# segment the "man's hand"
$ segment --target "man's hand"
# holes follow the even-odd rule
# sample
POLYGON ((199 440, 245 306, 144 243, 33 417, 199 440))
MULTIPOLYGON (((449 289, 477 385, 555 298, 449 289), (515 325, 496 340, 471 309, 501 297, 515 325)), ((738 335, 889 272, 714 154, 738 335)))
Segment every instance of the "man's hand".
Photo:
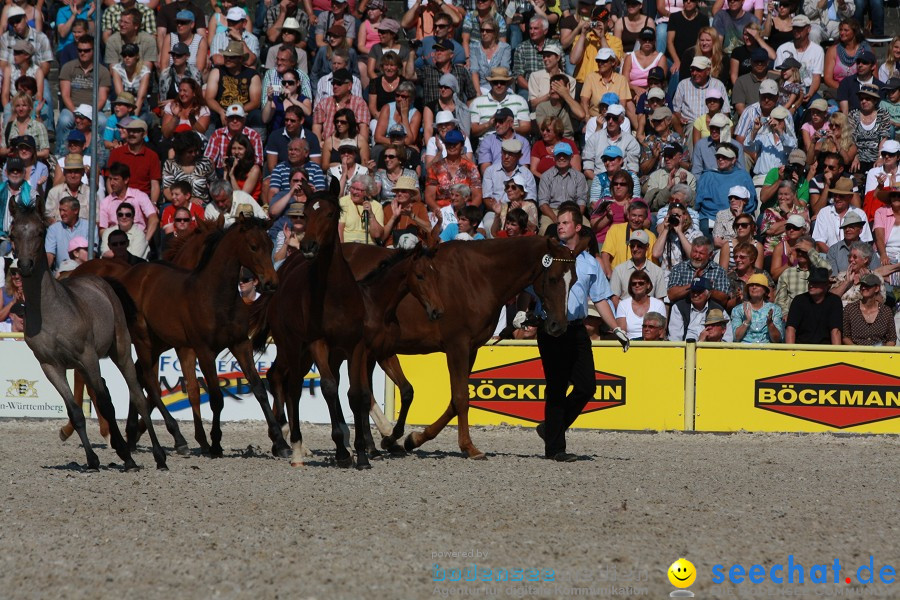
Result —
POLYGON ((512 324, 515 329, 525 329, 525 323, 527 319, 527 313, 524 311, 519 311, 515 316, 512 324))
POLYGON ((618 327, 613 330, 614 335, 616 336, 617 340, 623 348, 623 352, 627 352, 630 347, 630 341, 625 331, 618 327))

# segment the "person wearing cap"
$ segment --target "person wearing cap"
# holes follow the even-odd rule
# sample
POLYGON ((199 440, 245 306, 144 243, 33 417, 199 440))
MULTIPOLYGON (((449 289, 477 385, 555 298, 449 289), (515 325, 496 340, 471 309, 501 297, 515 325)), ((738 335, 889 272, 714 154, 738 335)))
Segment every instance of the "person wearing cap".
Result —
MULTIPOLYGON (((847 271, 849 267, 850 250, 853 244, 859 241, 864 227, 866 223, 865 219, 855 212, 848 212, 844 217, 841 223, 841 229, 844 237, 829 247, 826 257, 833 275, 837 275, 842 272, 847 271)), ((879 252, 875 251, 872 255, 869 264, 869 269, 873 270, 882 264, 879 252)))
POLYGON ((584 208, 588 194, 587 182, 583 174, 572 167, 573 152, 571 146, 565 142, 558 142, 552 149, 554 165, 542 174, 537 195, 538 206, 541 213, 541 225, 539 231, 543 232, 549 224, 556 221, 556 211, 563 202, 573 202, 584 208))
POLYGON ((651 242, 650 233, 642 228, 631 232, 627 242, 631 257, 613 268, 609 281, 613 295, 612 300, 614 305, 618 306, 620 300, 629 297, 629 278, 634 271, 642 271, 647 274, 652 285, 651 295, 656 298, 664 299, 666 295, 665 273, 661 267, 651 262, 649 251, 651 242))
POLYGON ((900 164, 900 142, 889 138, 881 144, 879 164, 867 172, 864 196, 864 209, 869 219, 874 219, 877 210, 889 203, 889 191, 894 187, 900 184, 900 172, 898 172, 898 164, 900 164))
MULTIPOLYGON (((305 73, 309 73, 309 67, 307 49, 307 42, 309 22, 307 17, 305 26, 301 26, 300 20, 289 16, 280 28, 279 42, 271 46, 268 51, 264 63, 265 69, 272 69, 276 67, 276 61, 277 53, 283 48, 289 48, 294 49, 297 57, 297 69, 305 73)), ((269 8, 280 8, 280 4, 269 8)))
POLYGON ((106 126, 102 135, 104 145, 107 150, 111 150, 125 143, 125 137, 120 130, 121 124, 126 117, 135 117, 136 103, 133 94, 129 92, 123 91, 112 101, 113 113, 107 120, 106 126))
POLYGON ((493 210, 495 204, 509 203, 504 189, 505 182, 520 174, 525 183, 526 191, 526 200, 537 201, 537 185, 533 175, 528 167, 528 163, 522 164, 522 157, 525 147, 520 139, 511 137, 502 141, 499 161, 489 164, 482 174, 482 196, 487 210, 493 210))
MULTIPOLYGON (((22 7, 9 5, 6 8, 8 26, 0 36, 0 67, 4 67, 13 63, 15 46, 20 42, 31 44, 33 50, 30 62, 40 70, 45 82, 50 73, 51 65, 54 58, 54 53, 47 35, 40 31, 40 27, 32 28, 29 24, 22 7)), ((31 94, 36 101, 42 99, 40 113, 43 122, 48 129, 53 127, 55 98, 50 85, 39 85, 40 93, 31 94)), ((13 96, 17 92, 16 86, 12 85, 10 92, 13 96)), ((3 116, 9 117, 9 108, 8 104, 3 116)), ((28 9, 33 11, 35 7, 25 4, 28 9)), ((61 58, 58 64, 64 64, 61 58)))
POLYGON ((132 8, 122 12, 119 18, 117 31, 107 38, 105 46, 104 63, 111 67, 116 64, 122 62, 123 54, 126 47, 135 46, 140 60, 152 71, 159 62, 159 55, 156 37, 141 30, 143 14, 136 8, 132 8))
MULTIPOLYGON (((624 168, 624 152, 616 145, 609 145, 603 151, 599 161, 605 166, 605 171, 597 174, 590 183, 589 194, 589 201, 592 209, 597 207, 602 199, 615 196, 612 184, 615 175, 621 172, 626 173, 631 180, 632 184, 628 190, 619 190, 621 197, 621 206, 614 210, 616 222, 624 222, 624 215, 628 200, 632 197, 639 197, 641 188, 640 181, 635 172, 624 168)), ((587 179, 587 170, 584 175, 587 179)))
POLYGON ((679 144, 674 143, 664 145, 660 157, 660 167, 649 175, 644 186, 644 199, 653 211, 659 210, 668 203, 671 192, 673 186, 679 184, 687 185, 695 194, 697 183, 696 179, 690 171, 682 167, 683 150, 679 144))
MULTIPOLYGON (((58 204, 58 219, 51 225, 47 229, 45 241, 45 249, 48 261, 53 271, 58 270, 63 261, 67 259, 71 248, 70 243, 77 239, 83 240, 88 237, 90 228, 88 219, 80 217, 81 207, 78 198, 67 196, 61 199, 58 204)), ((96 227, 93 234, 96 240, 96 227)), ((83 247, 87 248, 86 240, 83 247)))
MULTIPOLYGON (((433 119, 433 130, 434 134, 428 139, 423 157, 426 169, 440 152, 441 157, 446 157, 446 148, 444 142, 446 135, 452 130, 459 130, 458 123, 452 112, 447 110, 440 110, 433 119)), ((474 162, 474 158, 471 144, 469 138, 465 136, 463 156, 467 159, 474 162)), ((426 115, 430 113, 430 109, 426 108, 426 115)))
POLYGON ((81 236, 76 236, 68 243, 68 258, 62 261, 57 271, 57 279, 62 279, 65 273, 69 273, 92 258, 89 249, 88 240, 81 236))
POLYGON ((357 34, 357 21, 350 9, 349 3, 345 0, 331 0, 331 9, 318 13, 314 30, 315 40, 317 49, 327 46, 327 38, 332 29, 336 25, 342 26, 344 33, 343 35, 351 45, 355 41, 357 34))
POLYGON ((707 312, 707 315, 703 323, 703 329, 697 339, 698 342, 721 342, 725 341, 724 337, 726 332, 731 330, 729 318, 726 313, 718 309, 714 309, 707 312))
MULTIPOLYGON (((99 109, 94 114, 93 103, 94 76, 93 67, 94 39, 88 35, 77 40, 78 58, 62 65, 59 72, 60 109, 56 125, 56 134, 57 154, 65 154, 65 144, 69 133, 75 126, 75 114, 78 106, 86 106, 91 112, 91 116, 97 118, 99 132, 105 128, 106 116, 99 109)), ((108 68, 101 65, 97 75, 99 83, 97 102, 102 107, 107 101, 111 84, 111 77, 108 68)))
MULTIPOLYGON (((807 291, 808 287, 808 278, 811 271, 818 268, 829 269, 828 262, 823 254, 819 253, 815 247, 815 243, 811 236, 804 234, 797 238, 792 253, 795 257, 790 266, 780 272, 775 292, 775 303, 781 307, 783 318, 787 318, 791 303, 796 296, 807 291)), ((804 221, 798 214, 790 217, 792 226, 796 227, 804 221)))
POLYGON ((860 299, 845 306, 843 312, 842 341, 844 345, 879 346, 896 346, 897 335, 893 311, 879 300, 878 294, 881 284, 877 276, 870 273, 859 278, 860 299))
POLYGON ((25 168, 25 176, 35 193, 43 197, 48 189, 50 177, 48 166, 46 161, 39 161, 36 156, 36 147, 34 138, 29 135, 24 135, 12 139, 10 144, 13 148, 10 157, 17 157, 22 160, 25 168))
POLYGON ((526 193, 527 182, 521 173, 518 173, 504 183, 504 187, 506 199, 505 203, 495 202, 491 208, 484 216, 479 230, 484 231, 486 236, 492 238, 534 235, 537 231, 539 222, 538 211, 533 199, 527 198, 526 193))
POLYGON ((606 110, 605 121, 606 127, 595 132, 586 141, 583 151, 583 171, 586 178, 591 179, 607 170, 604 160, 598 160, 608 147, 615 146, 621 151, 625 169, 634 173, 638 172, 641 147, 633 135, 622 130, 622 123, 626 120, 625 109, 620 105, 612 105, 606 110))
POLYGON ((784 322, 781 309, 778 305, 766 300, 770 293, 768 278, 763 274, 753 274, 747 281, 744 294, 744 301, 733 308, 730 315, 734 342, 753 343, 779 343, 783 341, 784 333, 784 322))
POLYGON ((211 136, 203 155, 211 161, 217 170, 224 171, 225 167, 225 160, 228 156, 227 150, 233 136, 239 133, 247 136, 252 143, 257 163, 262 165, 263 147, 260 135, 253 129, 247 126, 247 116, 242 106, 237 103, 228 107, 224 118, 225 126, 216 129, 211 136))
MULTIPOLYGON (((667 68, 667 62, 663 54, 655 49, 656 32, 654 28, 645 26, 638 34, 638 43, 634 51, 626 55, 623 63, 622 74, 628 81, 633 97, 638 97, 647 91, 648 85, 648 75, 650 70, 660 65, 660 68, 667 68)), ((626 5, 631 8, 637 3, 633 0, 626 5)), ((624 24, 627 17, 621 20, 624 24)))
POLYGON ((818 93, 821 84, 824 71, 824 52, 821 46, 810 39, 810 19, 804 14, 797 14, 792 19, 793 40, 780 45, 776 50, 775 67, 779 68, 782 62, 790 56, 801 62, 804 88, 808 91, 801 100, 803 105, 807 105, 818 93))
POLYGON ((613 269, 631 258, 631 239, 636 232, 642 240, 645 234, 647 247, 654 245, 656 241, 656 235, 644 226, 648 222, 649 212, 648 206, 641 199, 631 200, 626 211, 626 221, 622 223, 617 223, 610 226, 603 242, 600 257, 600 263, 604 273, 608 278, 612 276, 613 269))
POLYGON ((702 173, 717 168, 716 151, 722 146, 726 144, 737 153, 737 159, 735 163, 735 167, 742 170, 746 168, 744 156, 743 145, 732 138, 732 121, 722 113, 718 113, 709 122, 709 136, 700 140, 694 147, 691 162, 690 170, 698 180, 702 173))
POLYGON ((109 154, 109 164, 118 162, 129 166, 130 172, 130 182, 132 186, 148 195, 154 204, 158 203, 161 195, 160 182, 162 178, 162 172, 158 154, 147 147, 144 141, 148 131, 147 123, 141 119, 134 119, 126 126, 126 143, 114 149, 109 154))
POLYGON ((672 103, 672 109, 676 118, 682 125, 687 125, 693 122, 697 117, 706 112, 706 98, 710 90, 715 89, 720 93, 723 99, 722 113, 730 113, 731 109, 728 99, 728 94, 723 83, 710 75, 712 66, 710 59, 701 55, 693 58, 690 68, 690 77, 679 82, 672 103))
POLYGON ((44 204, 46 219, 51 223, 56 220, 60 199, 67 197, 74 197, 80 202, 80 219, 87 219, 89 212, 90 190, 86 174, 86 162, 79 151, 71 152, 65 156, 59 158, 58 172, 61 177, 48 192, 44 204))
POLYGON ((458 130, 450 130, 445 137, 443 143, 447 153, 445 157, 434 160, 427 169, 424 199, 430 211, 435 215, 440 215, 440 208, 451 204, 451 187, 457 184, 466 184, 471 191, 471 198, 469 203, 480 206, 482 202, 482 180, 478 167, 473 163, 462 156, 464 137, 458 130))
POLYGON ((707 112, 697 117, 691 125, 692 133, 692 141, 695 146, 702 138, 709 136, 709 123, 716 115, 721 113, 724 105, 724 99, 719 91, 715 89, 710 89, 705 100, 707 112))
POLYGON ((888 206, 884 206, 876 210, 872 227, 875 240, 875 245, 880 255, 880 264, 885 266, 894 263, 900 263, 900 185, 895 185, 888 190, 882 190, 887 192, 888 200, 888 206))
POLYGON ((881 302, 886 302, 886 284, 890 283, 892 276, 900 270, 900 263, 891 264, 888 260, 886 264, 880 264, 874 269, 869 268, 874 251, 870 244, 862 242, 854 242, 850 247, 850 251, 847 270, 839 273, 835 276, 830 291, 840 297, 845 307, 850 303, 860 299, 860 286, 863 276, 872 275, 877 278, 877 294, 881 302))
MULTIPOLYGON (((431 61, 424 61, 421 67, 416 66, 412 73, 409 72, 409 64, 412 59, 413 54, 407 62, 406 69, 407 74, 423 88, 422 102, 426 107, 442 98, 441 89, 444 85, 439 82, 446 76, 455 77, 457 89, 453 97, 458 98, 461 103, 467 103, 472 99, 478 96, 478 92, 475 88, 470 74, 463 64, 454 62, 454 46, 445 40, 435 42, 432 46, 431 61)), ((461 115, 457 114, 458 120, 461 115)))
POLYGON ((503 143, 517 141, 519 149, 517 161, 521 165, 527 168, 531 161, 531 145, 524 136, 517 133, 514 127, 515 119, 513 111, 506 107, 502 107, 495 112, 487 123, 492 126, 493 130, 482 138, 478 152, 478 164, 483 174, 489 167, 498 163, 503 155, 503 143))
POLYGON ((274 242, 273 259, 276 269, 280 268, 281 264, 288 256, 299 249, 300 243, 305 235, 306 223, 305 209, 306 205, 306 192, 301 185, 294 194, 300 199, 292 203, 284 213, 289 222, 283 224, 274 242))
POLYGON ((620 99, 620 104, 624 109, 630 120, 636 123, 636 113, 628 80, 614 70, 618 60, 612 49, 603 47, 598 50, 595 60, 598 69, 586 74, 579 98, 583 111, 590 116, 599 116, 599 103, 603 95, 609 92, 616 93, 620 99))
POLYGON ((575 66, 574 76, 579 83, 586 85, 588 74, 597 72, 599 66, 597 57, 600 52, 607 54, 604 50, 610 50, 616 66, 624 56, 624 50, 621 40, 613 34, 611 25, 612 13, 606 6, 593 5, 590 1, 586 3, 582 0, 578 4, 577 10, 579 14, 568 17, 560 22, 560 32, 564 48, 569 48, 569 62, 575 66))
POLYGON ((394 197, 384 208, 384 226, 380 240, 389 247, 395 247, 403 234, 411 234, 420 240, 425 241, 431 230, 431 225, 426 207, 420 200, 418 185, 415 177, 401 176, 393 186, 394 197))
POLYGON ((735 82, 732 94, 732 100, 734 108, 738 116, 742 115, 748 105, 759 103, 759 90, 761 83, 767 79, 774 79, 775 75, 770 75, 770 68, 771 59, 769 53, 761 47, 758 46, 749 51, 749 71, 739 76, 735 82))
POLYGON ((747 191, 744 211, 753 214, 757 206, 757 196, 753 181, 749 174, 736 166, 737 154, 731 144, 724 144, 715 151, 716 163, 716 169, 705 171, 699 177, 697 186, 696 207, 701 217, 700 229, 705 232, 711 231, 712 222, 718 219, 719 211, 727 211, 729 207, 729 200, 722 190, 729 190, 739 187, 747 191))
POLYGON ((832 204, 824 207, 817 213, 813 235, 820 252, 827 253, 828 249, 843 238, 843 232, 841 225, 844 218, 848 213, 855 213, 865 222, 860 236, 860 240, 867 243, 872 243, 873 237, 865 213, 861 209, 851 205, 851 198, 856 193, 855 186, 849 177, 841 177, 828 191, 832 200, 832 204))
POLYGON ((520 91, 528 89, 529 101, 533 109, 538 103, 531 102, 531 96, 533 92, 532 84, 539 81, 532 82, 531 75, 543 69, 549 71, 545 54, 550 53, 557 55, 557 63, 562 62, 563 50, 562 45, 554 40, 548 40, 549 28, 550 24, 546 18, 536 15, 529 20, 528 27, 528 39, 521 42, 516 47, 513 55, 512 74, 516 79, 516 85, 520 91))
POLYGON ((398 68, 402 69, 407 63, 411 52, 408 46, 399 42, 400 23, 392 18, 384 18, 375 25, 379 41, 370 48, 366 65, 370 81, 382 74, 381 65, 384 56, 393 55, 400 59, 398 68))
MULTIPOLYGON (((673 168, 679 168, 690 165, 690 154, 683 151, 683 137, 672 128, 673 113, 667 106, 661 106, 649 115, 650 130, 644 138, 641 145, 640 164, 640 172, 646 175, 643 180, 647 179, 646 174, 651 174, 658 169, 663 167, 664 163, 663 151, 668 148, 679 148, 679 155, 673 168)), ((692 187, 696 187, 696 183, 692 187)))
MULTIPOLYGON (((884 96, 879 107, 887 111, 890 115, 895 129, 900 129, 900 77, 891 77, 882 88, 884 96)), ((900 44, 895 42, 892 46, 892 48, 896 47, 900 52, 900 44)), ((884 65, 880 68, 879 73, 884 69, 884 65)))
POLYGON ((786 322, 785 335, 785 344, 809 344, 842 345, 843 307, 839 297, 829 292, 831 285, 830 274, 827 268, 811 268, 808 277, 808 291, 798 294, 791 302, 786 322))
MULTIPOLYGON (((305 3, 298 0, 286 0, 282 2, 274 3, 266 7, 265 14, 262 25, 268 43, 277 46, 279 42, 292 47, 298 46, 297 42, 302 42, 297 49, 305 53, 312 14, 311 10, 307 13, 305 3), (296 38, 286 42, 284 38, 285 33, 291 34, 296 38)), ((266 69, 273 67, 266 65, 266 69)))
MULTIPOLYGON (((727 192, 728 207, 717 212, 712 232, 717 248, 725 248, 736 236, 736 227, 735 222, 743 215, 747 213, 746 208, 751 193, 746 186, 737 185, 729 188, 727 192)), ((750 221, 753 222, 752 213, 749 213, 750 221)), ((757 248, 762 250, 761 245, 757 248)), ((749 232, 742 232, 746 235, 749 232)), ((722 266, 727 268, 727 264, 722 266)))
MULTIPOLYGON (((565 86, 572 98, 576 98, 576 80, 564 72, 563 65, 563 47, 555 40, 548 40, 543 43, 540 53, 542 68, 531 70, 528 76, 527 84, 519 89, 527 89, 529 106, 534 110, 542 103, 550 100, 552 79, 559 74, 565 77, 565 86)), ((518 47, 516 51, 517 56, 520 51, 518 47)))
POLYGON ((215 33, 209 48, 210 57, 213 67, 227 67, 229 62, 225 60, 229 53, 239 52, 240 58, 239 63, 246 67, 251 67, 255 65, 258 59, 260 48, 259 39, 251 32, 246 30, 247 18, 245 10, 239 6, 232 6, 226 13, 227 30, 215 33))
POLYGON ((328 140, 335 134, 335 121, 338 112, 344 109, 352 111, 358 125, 360 137, 367 139, 369 135, 369 122, 371 117, 367 103, 361 97, 351 94, 351 85, 357 83, 348 69, 342 68, 331 74, 332 93, 316 102, 313 112, 313 131, 320 140, 328 140))
MULTIPOLYGON (((177 31, 178 13, 184 10, 192 11, 194 17, 194 26, 198 34, 206 37, 209 42, 217 29, 215 24, 212 29, 212 36, 207 28, 206 17, 202 8, 192 0, 173 0, 169 2, 160 2, 157 11, 157 26, 156 31, 157 37, 161 42, 168 33, 177 31)), ((227 22, 219 22, 223 29, 227 26, 227 22)))
POLYGON ((665 10, 659 12, 656 18, 657 31, 661 34, 663 39, 658 38, 657 48, 664 47, 668 58, 673 63, 670 69, 673 77, 680 76, 682 57, 688 57, 691 50, 695 50, 702 29, 710 27, 710 19, 705 13, 700 11, 698 0, 688 0, 682 3, 681 10, 677 10, 678 2, 671 0, 667 0, 664 6, 665 10))
POLYGON ((218 124, 224 124, 227 118, 226 108, 235 105, 240 106, 245 117, 249 117, 250 124, 262 125, 260 110, 262 102, 262 87, 260 77, 256 70, 245 65, 242 61, 246 51, 245 43, 232 40, 224 48, 220 56, 225 64, 212 69, 208 75, 205 99, 218 124))
MULTIPOLYGON (((698 341, 705 327, 706 320, 711 312, 715 311, 728 315, 722 303, 711 297, 712 284, 708 277, 698 276, 689 280, 684 297, 673 303, 670 313, 668 332, 668 341, 698 341)), ((733 341, 733 332, 730 325, 723 335, 722 341, 727 342, 733 341)))
MULTIPOLYGON (((204 79, 196 67, 189 63, 190 50, 188 46, 179 42, 174 45, 169 52, 169 64, 162 63, 163 67, 159 76, 159 104, 163 109, 178 98, 181 91, 180 87, 183 80, 188 79, 196 83, 196 91, 192 94, 199 106, 199 102, 203 96, 203 92, 200 86, 204 79)), ((203 106, 207 114, 210 108, 203 106)))
MULTIPOLYGON (((438 60, 434 50, 451 53, 448 61, 455 65, 464 65, 466 61, 466 54, 462 46, 453 38, 454 28, 461 20, 455 20, 449 13, 441 12, 433 16, 433 34, 420 38, 422 42, 416 49, 414 67, 417 71, 427 65, 438 66, 438 60), (440 49, 436 48, 436 44, 440 46, 440 49)), ((408 29, 406 23, 407 19, 405 14, 400 24, 404 29, 408 29)))
POLYGON ((852 167, 858 173, 866 173, 871 170, 879 159, 879 150, 883 141, 893 137, 893 128, 890 115, 884 110, 878 107, 880 101, 879 88, 873 85, 863 84, 856 95, 859 100, 860 108, 850 110, 847 127, 857 152, 852 167))
MULTIPOLYGON (((621 104, 618 94, 612 92, 608 92, 603 94, 597 107, 599 113, 595 116, 589 117, 584 117, 584 109, 579 105, 579 111, 571 110, 572 117, 582 121, 586 121, 583 132, 585 140, 589 138, 595 133, 607 127, 606 118, 606 114, 610 107, 621 104)), ((621 119, 621 130, 626 133, 632 133, 632 126, 629 118, 621 119)), ((614 109, 614 114, 617 110, 618 109, 614 109)))
POLYGON ((648 76, 648 90, 639 96, 636 106, 636 110, 638 118, 638 123, 636 129, 636 136, 641 142, 646 135, 652 132, 649 121, 650 115, 658 108, 666 107, 671 110, 666 91, 667 87, 667 83, 662 74, 662 69, 658 67, 654 67, 648 76))
POLYGON ((512 125, 515 132, 521 135, 529 134, 531 127, 530 112, 527 101, 519 95, 512 92, 509 87, 513 79, 506 67, 496 67, 491 69, 490 74, 487 78, 491 88, 489 93, 475 98, 470 105, 472 116, 471 132, 473 137, 485 136, 495 130, 495 117, 501 109, 508 109, 512 114, 514 121, 512 125))
MULTIPOLYGON (((877 61, 874 53, 866 48, 862 48, 857 52, 855 60, 856 74, 850 73, 841 79, 837 87, 837 98, 841 112, 848 114, 852 111, 861 109, 860 94, 863 86, 876 86, 876 90, 866 87, 867 92, 873 92, 877 95, 876 108, 880 99, 880 90, 885 83, 875 78, 875 72, 877 68, 877 61)), ((827 52, 831 52, 837 47, 832 45, 827 52)), ((828 70, 826 67, 826 82, 828 78, 828 70)))
POLYGON ((716 29, 723 41, 723 51, 729 55, 742 44, 743 32, 748 25, 754 24, 759 25, 759 19, 752 13, 745 11, 742 0, 726 0, 724 10, 717 11, 712 21, 712 27, 716 29))
POLYGON ((770 170, 786 164, 791 151, 797 148, 797 139, 792 126, 787 128, 787 119, 790 115, 789 111, 781 106, 776 106, 771 111, 769 117, 765 120, 761 117, 756 121, 744 141, 745 153, 755 162, 753 167, 754 183, 761 186, 770 170))
POLYGON ((571 152, 570 167, 581 173, 581 158, 579 150, 573 139, 565 136, 565 120, 554 116, 549 116, 539 122, 540 139, 533 144, 531 151, 531 172, 537 177, 542 176, 546 171, 555 166, 555 147, 561 143, 569 146, 571 152))
POLYGON ((551 77, 548 99, 543 101, 535 107, 535 113, 534 123, 539 125, 550 119, 562 122, 562 135, 569 139, 574 139, 574 132, 573 121, 581 121, 585 115, 581 106, 570 89, 570 83, 575 82, 566 74, 556 74, 551 77))
MULTIPOLYGON (((804 0, 800 11, 796 14, 803 14, 809 18, 811 27, 809 37, 815 43, 820 44, 824 41, 840 39, 840 23, 855 16, 856 23, 862 24, 862 12, 856 13, 860 6, 865 7, 865 0, 827 0, 823 2, 819 0, 804 0)), ((883 29, 882 33, 872 37, 883 37, 883 29)), ((883 20, 880 26, 883 28, 883 20)))
POLYGON ((176 31, 169 32, 161 45, 159 63, 161 69, 174 64, 174 50, 178 45, 180 53, 184 54, 184 62, 200 72, 205 72, 208 64, 209 48, 207 37, 196 32, 193 12, 189 10, 182 10, 176 14, 176 31))
POLYGON ((119 0, 119 1, 105 7, 102 13, 101 22, 102 37, 104 44, 118 30, 120 18, 125 11, 133 9, 137 9, 140 13, 141 19, 141 31, 155 38, 157 31, 156 12, 146 4, 133 0, 119 0))
POLYGON ((771 168, 766 175, 759 194, 762 211, 776 208, 781 201, 780 192, 782 183, 788 182, 792 185, 790 198, 791 206, 796 205, 808 213, 810 183, 807 179, 806 151, 796 148, 789 153, 786 165, 781 165, 771 168))

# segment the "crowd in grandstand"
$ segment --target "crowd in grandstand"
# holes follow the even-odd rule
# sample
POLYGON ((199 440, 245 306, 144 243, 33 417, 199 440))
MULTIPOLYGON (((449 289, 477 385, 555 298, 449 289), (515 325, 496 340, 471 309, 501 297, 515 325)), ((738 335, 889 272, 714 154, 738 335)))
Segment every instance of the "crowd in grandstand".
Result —
POLYGON ((0 321, 6 329, 21 329, 22 287, 8 239, 10 201, 40 200, 46 209, 48 261, 61 274, 94 255, 137 261, 159 257, 171 240, 187 234, 200 219, 223 216, 228 227, 241 212, 271 218, 276 266, 297 248, 304 231, 304 205, 311 192, 328 189, 340 197, 342 240, 391 246, 406 232, 424 238, 437 225, 443 242, 553 233, 559 207, 575 203, 610 288, 618 324, 632 339, 894 345, 897 296, 900 274, 900 37, 885 39, 883 0, 542 0, 409 0, 388 5, 382 0, 261 0, 250 5, 229 0, 65 0, 10 0, 0 14, 3 117, 0 133, 0 253, 6 255, 0 321), (88 223, 90 187, 98 188, 97 223, 88 223), (94 74, 94 52, 102 58, 94 74))

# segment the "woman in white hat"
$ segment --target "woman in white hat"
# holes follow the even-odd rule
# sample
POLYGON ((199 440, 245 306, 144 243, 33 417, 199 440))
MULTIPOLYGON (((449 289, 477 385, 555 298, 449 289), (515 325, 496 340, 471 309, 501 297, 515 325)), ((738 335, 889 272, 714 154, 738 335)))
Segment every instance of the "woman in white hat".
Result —
POLYGON ((470 134, 471 122, 471 116, 468 106, 459 97, 459 84, 455 76, 446 72, 439 80, 439 94, 437 100, 425 106, 423 112, 423 127, 426 144, 435 134, 434 127, 437 114, 442 111, 449 111, 457 121, 458 128, 467 138, 470 134))
MULTIPOLYGON (((441 158, 446 157, 446 149, 443 141, 449 131, 454 129, 458 129, 458 123, 451 111, 440 111, 437 115, 434 121, 434 126, 435 134, 427 142, 423 158, 427 168, 439 153, 441 158)), ((463 151, 463 156, 468 160, 473 161, 473 151, 469 137, 464 134, 465 137, 463 151)))

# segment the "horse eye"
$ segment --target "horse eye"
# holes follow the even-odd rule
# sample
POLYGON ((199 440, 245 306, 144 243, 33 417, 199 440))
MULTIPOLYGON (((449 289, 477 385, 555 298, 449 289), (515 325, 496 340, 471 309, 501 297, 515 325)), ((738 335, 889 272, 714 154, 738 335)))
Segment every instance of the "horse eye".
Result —
POLYGON ((416 278, 420 281, 424 281, 425 279, 424 275, 420 274, 416 274, 416 278))

